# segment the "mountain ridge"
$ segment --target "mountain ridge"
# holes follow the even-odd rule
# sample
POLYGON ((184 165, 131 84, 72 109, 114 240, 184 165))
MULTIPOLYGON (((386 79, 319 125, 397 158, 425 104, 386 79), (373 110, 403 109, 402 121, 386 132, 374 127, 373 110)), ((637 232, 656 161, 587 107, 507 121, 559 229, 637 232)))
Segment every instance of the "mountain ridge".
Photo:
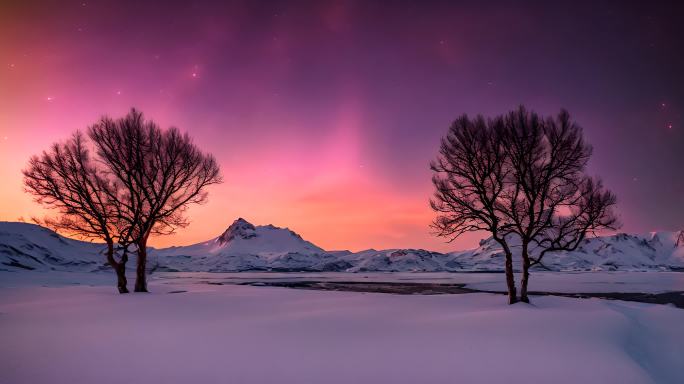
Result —
MULTIPOLYGON (((260 271, 299 272, 311 271, 382 272, 403 272, 418 271, 429 272, 446 271, 450 272, 503 271, 503 255, 500 248, 491 238, 481 240, 478 247, 467 250, 443 253, 420 249, 370 249, 357 252, 343 251, 327 251, 304 239, 292 230, 271 225, 254 225, 242 218, 238 218, 219 236, 197 244, 156 249, 150 248, 150 268, 158 271, 217 272, 260 271)), ((574 252, 551 252, 544 257, 543 268, 558 271, 631 270, 684 270, 684 231, 671 232, 654 232, 644 235, 620 234, 588 238, 574 252)), ((46 228, 33 224, 13 222, 0 222, 0 270, 62 270, 99 271, 108 269, 103 253, 105 245, 66 238, 46 228)), ((515 268, 519 266, 519 257, 515 257, 515 268)), ((513 252, 518 252, 514 243, 513 252)))

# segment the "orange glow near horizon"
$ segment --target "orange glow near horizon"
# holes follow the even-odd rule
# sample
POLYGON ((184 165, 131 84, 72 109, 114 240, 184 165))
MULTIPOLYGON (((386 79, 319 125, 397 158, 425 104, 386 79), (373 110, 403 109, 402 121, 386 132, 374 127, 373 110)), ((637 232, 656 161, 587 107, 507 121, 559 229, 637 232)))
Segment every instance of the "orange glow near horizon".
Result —
MULTIPOLYGON (((352 112, 345 111, 339 117, 329 135, 312 149, 294 140, 279 138, 277 143, 262 143, 258 149, 244 146, 239 150, 225 151, 208 149, 212 144, 203 140, 196 140, 199 146, 214 153, 221 163, 225 181, 221 185, 209 187, 209 203, 191 207, 189 214, 192 224, 173 235, 154 238, 150 243, 159 247, 197 243, 219 235, 236 217, 242 217, 256 225, 272 224, 292 229, 304 238, 327 250, 347 249, 351 250, 395 248, 424 248, 443 251, 456 249, 429 234, 429 224, 433 216, 427 202, 430 192, 429 179, 422 189, 397 190, 370 164, 364 164, 358 154, 357 123, 352 112)), ((46 212, 22 190, 21 170, 31 154, 39 153, 53 142, 66 138, 71 132, 67 128, 63 130, 46 130, 39 136, 18 132, 1 132, 0 176, 5 182, 0 192, 0 221, 15 221, 20 218, 29 221, 32 216, 42 217, 46 212)), ((37 127, 60 118, 64 120, 63 127, 69 126, 73 116, 47 116, 30 124, 37 127)), ((85 128, 92 119, 82 121, 81 126, 85 128)))
MULTIPOLYGON (((476 235, 455 244, 448 244, 430 234, 429 224, 433 216, 427 201, 432 190, 427 176, 421 188, 399 188, 391 183, 373 163, 362 160, 360 131, 362 118, 355 102, 351 101, 341 105, 329 124, 329 129, 315 141, 304 141, 286 134, 274 137, 242 136, 240 143, 225 145, 195 134, 197 145, 218 157, 225 180, 221 185, 210 187, 208 204, 190 207, 191 225, 170 236, 157 237, 151 240, 151 245, 160 247, 198 243, 217 236, 239 216, 257 225, 271 224, 292 229, 305 239, 327 250, 352 250, 398 248, 422 248, 445 251, 471 246, 480 237, 476 235)), ((11 221, 41 217, 46 213, 23 189, 21 171, 31 154, 37 154, 54 142, 65 139, 77 128, 84 129, 100 115, 92 114, 77 115, 61 108, 60 96, 51 100, 40 100, 38 113, 2 121, 0 136, 0 177, 4 182, 0 192, 0 220, 11 221), (19 127, 26 129, 9 131, 5 127, 19 127)), ((112 95, 115 101, 110 109, 120 112, 114 116, 121 116, 128 109, 112 95)), ((144 107, 146 112, 163 126, 169 125, 166 119, 155 118, 154 107, 144 107)), ((213 127, 203 127, 205 131, 211 131, 213 127)))
MULTIPOLYGON (((17 9, 18 18, 0 14, 0 58, 0 163, 0 220, 13 221, 43 216, 46 212, 23 191, 21 171, 31 155, 39 153, 55 141, 64 140, 77 129, 85 129, 104 114, 119 118, 134 106, 164 127, 174 125, 190 134, 200 148, 217 156, 226 182, 209 189, 209 203, 189 208, 190 226, 170 236, 151 238, 151 245, 160 247, 198 243, 219 235, 239 216, 257 225, 271 224, 292 229, 305 239, 325 249, 416 248, 445 251, 474 245, 474 237, 452 245, 430 235, 429 224, 433 217, 428 205, 431 188, 426 157, 420 160, 421 184, 406 182, 383 163, 382 140, 379 146, 369 144, 368 132, 374 129, 366 92, 358 77, 343 73, 333 87, 324 88, 330 98, 316 98, 307 94, 321 90, 289 90, 283 86, 298 69, 282 58, 289 55, 295 32, 279 31, 277 41, 268 39, 256 48, 255 64, 235 74, 210 65, 210 46, 218 43, 237 49, 229 27, 226 31, 211 23, 199 30, 203 43, 184 47, 168 46, 131 50, 128 40, 108 36, 111 47, 103 48, 100 41, 84 37, 78 29, 98 27, 90 24, 71 30, 81 17, 77 12, 100 12, 102 18, 107 10, 79 9, 69 11, 63 20, 46 27, 31 28, 24 18, 48 16, 49 10, 17 9), (116 49, 129 51, 126 57, 99 58, 116 49)), ((336 16, 331 28, 340 26, 336 16)))

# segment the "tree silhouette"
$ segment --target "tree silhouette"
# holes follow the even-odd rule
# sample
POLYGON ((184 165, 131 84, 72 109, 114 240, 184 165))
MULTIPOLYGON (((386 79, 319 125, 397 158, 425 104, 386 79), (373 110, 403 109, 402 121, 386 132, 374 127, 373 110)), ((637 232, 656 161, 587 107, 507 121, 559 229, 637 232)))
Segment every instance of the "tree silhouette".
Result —
POLYGON ((119 216, 120 196, 116 182, 107 176, 101 165, 92 157, 83 134, 77 131, 72 137, 65 142, 55 144, 48 150, 37 156, 31 158, 27 167, 23 172, 25 189, 32 194, 37 202, 57 212, 56 216, 43 219, 39 223, 70 235, 90 239, 103 240, 107 246, 106 257, 108 262, 116 272, 118 280, 117 285, 120 293, 128 293, 125 271, 127 259, 127 246, 131 237, 129 229, 124 225, 119 216), (122 248, 123 253, 119 261, 115 257, 115 244, 122 248))
POLYGON ((137 253, 135 292, 147 292, 146 274, 147 244, 150 235, 171 234, 176 228, 188 226, 189 222, 184 214, 189 205, 205 202, 207 197, 205 187, 221 182, 220 169, 213 156, 203 153, 193 144, 192 139, 175 128, 161 130, 153 121, 144 121, 142 113, 134 109, 126 116, 116 120, 105 117, 89 128, 87 138, 80 132, 76 132, 67 142, 54 144, 51 149, 31 158, 24 174, 24 181, 27 191, 33 194, 38 202, 57 211, 57 215, 42 220, 42 224, 78 237, 103 240, 107 245, 107 260, 117 273, 119 293, 127 293, 125 267, 132 245, 137 253), (115 253, 120 255, 117 261, 115 253))
POLYGON ((435 187, 434 197, 430 201, 431 208, 439 213, 432 225, 438 236, 448 237, 450 242, 466 232, 479 231, 489 232, 494 240, 502 246, 505 258, 505 270, 510 304, 517 302, 512 262, 512 253, 506 238, 507 224, 503 219, 501 194, 505 191, 506 186, 505 182, 510 171, 506 165, 506 152, 501 137, 503 133, 503 118, 487 120, 480 116, 472 120, 465 114, 452 124, 447 134, 442 140, 438 158, 429 165, 435 173, 432 180, 435 187))
POLYGON ((190 137, 175 128, 163 130, 153 121, 145 121, 142 113, 133 109, 127 116, 116 120, 105 118, 90 128, 89 133, 95 143, 98 155, 116 177, 125 187, 128 192, 130 203, 133 208, 127 211, 132 214, 125 217, 134 229, 134 241, 137 247, 138 257, 135 292, 147 292, 146 273, 147 254, 146 250, 148 239, 152 235, 172 234, 176 228, 188 226, 189 222, 184 214, 190 204, 200 204, 207 200, 206 186, 222 182, 219 167, 214 157, 199 150, 190 137))
POLYGON ((575 250, 589 231, 614 228, 617 222, 612 210, 617 198, 609 191, 604 190, 601 182, 590 179, 584 172, 592 151, 591 147, 584 141, 581 128, 571 121, 567 111, 561 111, 556 118, 541 119, 538 115, 521 107, 517 110, 509 113, 504 119, 504 133, 502 137, 506 150, 506 165, 509 169, 506 190, 502 195, 506 203, 502 206, 501 212, 510 224, 506 230, 518 236, 521 243, 522 270, 521 291, 521 301, 529 302, 527 294, 530 267, 534 264, 540 264, 544 255, 550 251, 575 250), (540 255, 536 258, 530 256, 532 246, 540 255))
POLYGON ((520 241, 522 263, 521 300, 528 302, 529 269, 534 265, 540 264, 547 252, 575 250, 589 233, 617 227, 617 221, 612 211, 617 199, 610 191, 605 190, 600 180, 591 179, 584 173, 592 148, 584 142, 581 129, 571 121, 568 113, 563 111, 555 118, 542 119, 522 107, 506 115, 487 120, 480 116, 471 121, 465 114, 454 122, 442 142, 437 160, 431 163, 435 193, 430 205, 438 214, 433 224, 438 236, 445 236, 452 240, 468 231, 488 231, 504 251, 506 276, 510 303, 517 301, 512 266, 512 253, 508 240, 517 237, 520 241))
POLYGON ((586 177, 581 183, 577 192, 569 206, 570 212, 565 215, 558 215, 554 217, 555 222, 543 231, 541 235, 533 239, 536 246, 540 251, 536 256, 530 255, 531 266, 541 264, 544 255, 549 252, 560 251, 573 251, 581 244, 588 234, 604 229, 615 229, 620 225, 612 211, 612 207, 616 204, 616 196, 603 188, 601 181, 586 177))

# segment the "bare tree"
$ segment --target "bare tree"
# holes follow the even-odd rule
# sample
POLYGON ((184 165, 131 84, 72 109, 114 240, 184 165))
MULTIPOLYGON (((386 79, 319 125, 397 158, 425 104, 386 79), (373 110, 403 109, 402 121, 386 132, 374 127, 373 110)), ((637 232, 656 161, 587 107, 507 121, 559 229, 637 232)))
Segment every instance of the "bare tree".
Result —
POLYGON ((533 239, 539 251, 536 256, 530 255, 531 266, 542 265, 542 259, 546 253, 558 251, 573 251, 579 247, 589 234, 594 234, 598 231, 606 229, 617 229, 620 225, 612 209, 618 200, 613 193, 604 189, 601 181, 586 177, 581 183, 574 200, 568 207, 569 213, 554 216, 554 223, 550 226, 537 238, 533 239))
POLYGON ((85 137, 78 131, 70 139, 63 143, 56 143, 49 150, 31 158, 27 167, 23 172, 26 190, 35 196, 37 202, 57 211, 57 216, 46 218, 39 223, 77 237, 102 240, 107 244, 106 258, 116 273, 119 293, 128 293, 125 271, 127 258, 126 249, 118 261, 115 257, 115 246, 127 243, 129 238, 127 230, 122 227, 116 208, 119 204, 117 184, 106 177, 100 165, 90 156, 85 137))
POLYGON ((442 142, 437 160, 431 163, 435 193, 431 203, 432 209, 439 213, 433 224, 438 235, 453 239, 469 231, 488 231, 504 251, 506 276, 510 303, 516 302, 516 289, 513 275, 511 247, 507 241, 516 237, 520 239, 522 265, 521 300, 528 302, 529 269, 534 265, 541 265, 544 255, 550 252, 575 250, 589 233, 617 227, 617 221, 612 211, 617 199, 610 191, 605 190, 601 182, 585 176, 585 168, 591 154, 591 147, 583 140, 581 128, 571 122, 568 112, 562 111, 557 117, 544 120, 522 108, 486 122, 481 116, 471 121, 465 115, 454 122, 442 142))
POLYGON ((601 183, 588 178, 585 174, 585 169, 592 152, 591 147, 584 141, 581 128, 571 121, 568 113, 563 109, 556 118, 541 119, 535 113, 526 111, 523 106, 505 116, 503 139, 505 143, 507 168, 507 187, 503 195, 507 203, 501 211, 511 225, 507 228, 507 232, 519 236, 521 243, 522 271, 521 290, 521 301, 529 302, 527 293, 530 266, 538 264, 547 252, 576 249, 588 232, 615 227, 616 221, 611 208, 617 201, 611 192, 604 190, 601 183), (541 253, 535 260, 531 255, 531 246, 541 253))
POLYGON ((464 115, 452 124, 446 136, 442 139, 438 158, 429 165, 435 173, 432 180, 435 187, 434 197, 430 200, 431 208, 439 214, 432 224, 438 236, 446 237, 450 241, 467 232, 478 231, 487 231, 496 242, 500 244, 504 252, 506 277, 510 304, 517 302, 512 262, 512 253, 505 236, 508 225, 501 211, 505 202, 501 198, 505 190, 509 171, 506 167, 506 152, 501 136, 503 132, 503 120, 499 118, 486 121, 481 115, 473 120, 464 115))
POLYGON ((145 121, 141 112, 133 109, 127 116, 116 120, 105 118, 90 128, 89 135, 96 144, 98 154, 108 166, 112 173, 126 189, 130 206, 125 219, 132 225, 138 255, 135 292, 147 292, 146 276, 147 244, 150 235, 172 234, 176 228, 187 226, 189 222, 184 214, 190 204, 200 204, 207 200, 206 186, 222 182, 219 166, 214 157, 199 150, 190 137, 175 128, 163 130, 153 121, 145 121))

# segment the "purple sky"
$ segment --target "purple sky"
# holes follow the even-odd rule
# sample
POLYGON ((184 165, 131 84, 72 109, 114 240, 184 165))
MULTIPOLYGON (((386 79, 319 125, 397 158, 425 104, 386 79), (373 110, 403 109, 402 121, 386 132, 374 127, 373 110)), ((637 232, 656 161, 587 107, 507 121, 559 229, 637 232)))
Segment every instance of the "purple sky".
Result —
POLYGON ((568 109, 595 148, 590 170, 618 195, 623 231, 636 232, 684 228, 684 26, 683 2, 565 2, 295 1, 289 2, 249 1, 215 4, 211 2, 87 1, 10 1, 0 3, 0 178, 0 220, 12 220, 35 213, 37 206, 22 192, 20 171, 29 156, 95 121, 101 114, 120 116, 134 105, 164 126, 175 125, 191 133, 199 145, 216 155, 225 171, 226 183, 211 190, 209 205, 191 209, 192 226, 173 237, 157 240, 160 245, 192 243, 217 235, 238 215, 255 223, 288 226, 324 248, 419 247, 442 250, 473 246, 479 234, 448 245, 430 235, 427 225, 433 216, 426 203, 432 191, 428 162, 435 156, 439 141, 453 119, 462 113, 491 115, 506 112, 520 104, 544 114, 556 113, 561 107, 568 109))

